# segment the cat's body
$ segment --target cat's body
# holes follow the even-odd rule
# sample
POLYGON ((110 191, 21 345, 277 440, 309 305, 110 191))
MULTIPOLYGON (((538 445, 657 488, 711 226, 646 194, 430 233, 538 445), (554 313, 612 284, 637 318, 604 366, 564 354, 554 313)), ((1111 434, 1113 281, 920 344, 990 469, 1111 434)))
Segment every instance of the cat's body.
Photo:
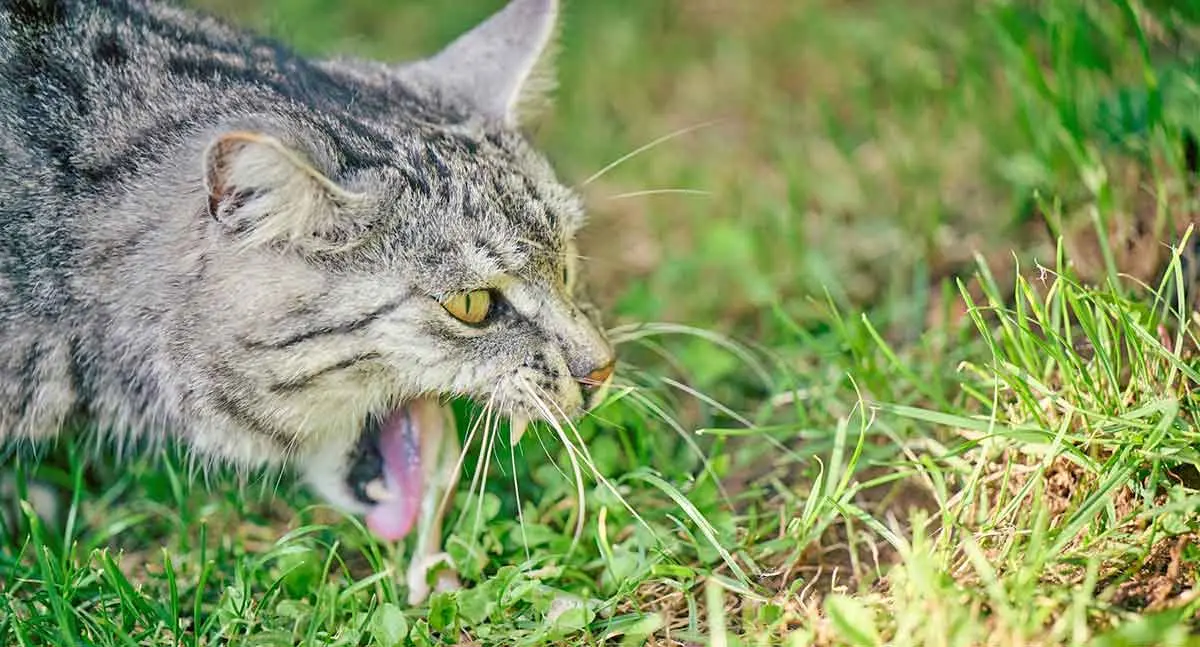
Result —
MULTIPOLYGON (((177 438, 201 457, 244 465, 294 464, 323 495, 349 511, 379 513, 388 497, 364 494, 363 482, 383 478, 392 494, 421 484, 400 463, 420 463, 437 398, 464 394, 519 418, 570 418, 587 408, 592 383, 608 379, 613 356, 600 328, 574 301, 570 241, 582 218, 578 202, 516 130, 516 108, 554 28, 555 1, 519 0, 433 58, 398 66, 356 61, 306 61, 280 46, 180 9, 141 0, 10 0, 0 5, 0 344, 0 442, 50 439, 72 415, 84 415, 112 440, 177 438), (473 295, 482 319, 463 309, 463 295, 473 295)), ((412 511, 401 522, 374 519, 383 536, 406 535, 412 511)))

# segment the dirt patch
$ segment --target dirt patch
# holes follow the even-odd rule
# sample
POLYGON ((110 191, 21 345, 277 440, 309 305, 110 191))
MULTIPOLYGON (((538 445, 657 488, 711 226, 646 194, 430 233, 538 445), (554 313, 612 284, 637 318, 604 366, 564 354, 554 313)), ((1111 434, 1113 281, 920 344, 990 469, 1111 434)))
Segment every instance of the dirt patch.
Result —
MULTIPOLYGON (((1177 606, 1195 598, 1200 592, 1194 590, 1197 574, 1197 563, 1185 559, 1185 552, 1191 547, 1200 546, 1200 537, 1193 532, 1181 535, 1170 535, 1157 540, 1142 564, 1130 573, 1131 564, 1118 561, 1107 564, 1104 568, 1111 574, 1102 581, 1096 590, 1111 592, 1110 602, 1116 607, 1137 612, 1154 611, 1177 606)), ((1077 463, 1060 457, 1053 460, 1044 471, 1016 472, 1007 490, 1011 496, 1021 491, 1031 478, 1042 478, 1041 492, 1042 502, 1052 515, 1050 527, 1057 527, 1095 487, 1098 476, 1085 470, 1077 463)), ((1113 510, 1121 531, 1131 534, 1148 531, 1148 522, 1140 513, 1146 509, 1145 499, 1130 486, 1122 486, 1112 494, 1113 510)), ((1082 577, 1082 572, 1076 569, 1053 574, 1072 581, 1082 577)), ((1064 550, 1068 552, 1077 550, 1079 542, 1087 531, 1083 530, 1064 550)), ((1152 506, 1166 505, 1169 499, 1164 493, 1153 497, 1152 506)), ((993 506, 1004 504, 1008 501, 996 501, 993 506)))
MULTIPOLYGON (((762 601, 727 591, 723 594, 726 629, 737 636, 746 630, 761 631, 768 630, 777 637, 806 626, 817 631, 817 644, 834 644, 831 637, 820 635, 832 630, 821 617, 823 601, 830 594, 887 593, 886 571, 900 560, 896 549, 859 523, 840 520, 830 526, 823 535, 800 552, 786 552, 759 559, 757 565, 762 571, 756 580, 756 592, 766 599, 762 601), (776 618, 769 627, 763 625, 761 612, 769 604, 776 618)), ((683 636, 704 635, 710 630, 704 578, 700 578, 686 588, 670 580, 652 580, 645 583, 618 612, 652 611, 661 615, 664 624, 648 645, 692 645, 683 636)), ((896 530, 904 536, 910 533, 907 523, 915 511, 925 512, 928 520, 938 508, 935 499, 915 477, 864 490, 852 502, 877 519, 895 519, 896 530)), ((856 480, 863 483, 885 474, 883 467, 862 470, 856 480)), ((764 509, 785 510, 788 505, 781 494, 762 503, 764 509)), ((786 519, 781 517, 778 531, 781 538, 786 534, 786 519)), ((761 483, 749 487, 767 488, 761 483)))
POLYGON ((1076 463, 1063 458, 1058 458, 1053 461, 1043 476, 1044 480, 1043 494, 1045 503, 1052 515, 1059 516, 1069 511, 1074 505, 1081 494, 1087 492, 1095 482, 1095 478, 1076 463))
MULTIPOLYGON (((636 597, 641 600, 644 608, 651 609, 659 614, 663 622, 662 627, 644 644, 653 646, 696 647, 708 643, 695 641, 693 637, 709 635, 710 630, 709 611, 705 597, 705 580, 700 580, 695 586, 685 590, 671 583, 647 582, 640 588, 636 597)), ((823 625, 820 612, 823 594, 808 586, 794 593, 781 592, 769 597, 765 602, 753 601, 729 591, 723 591, 722 596, 726 630, 739 636, 767 604, 774 607, 778 617, 769 630, 775 638, 805 627, 819 627, 823 625)), ((828 640, 819 640, 816 644, 833 644, 828 640)), ((757 630, 767 630, 767 627, 757 626, 757 630)))
POLYGON ((1197 574, 1196 563, 1184 560, 1184 552, 1190 546, 1196 546, 1200 537, 1193 533, 1164 538, 1155 544, 1143 565, 1127 580, 1116 585, 1112 599, 1114 605, 1126 609, 1141 612, 1146 611, 1151 612, 1178 606, 1194 599, 1200 594, 1194 588, 1197 574))

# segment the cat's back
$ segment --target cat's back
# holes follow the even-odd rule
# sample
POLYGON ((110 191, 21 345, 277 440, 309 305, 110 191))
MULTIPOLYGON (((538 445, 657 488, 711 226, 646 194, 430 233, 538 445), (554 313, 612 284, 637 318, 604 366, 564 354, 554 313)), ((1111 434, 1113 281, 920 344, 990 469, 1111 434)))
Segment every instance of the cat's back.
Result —
POLYGON ((276 42, 238 30, 218 20, 175 5, 141 0, 11 0, 0 4, 0 143, 10 167, 0 180, 12 186, 15 170, 36 168, 54 180, 37 182, 61 194, 96 193, 136 173, 139 167, 179 145, 180 141, 217 121, 258 111, 319 110, 352 104, 362 89, 306 61, 276 42))

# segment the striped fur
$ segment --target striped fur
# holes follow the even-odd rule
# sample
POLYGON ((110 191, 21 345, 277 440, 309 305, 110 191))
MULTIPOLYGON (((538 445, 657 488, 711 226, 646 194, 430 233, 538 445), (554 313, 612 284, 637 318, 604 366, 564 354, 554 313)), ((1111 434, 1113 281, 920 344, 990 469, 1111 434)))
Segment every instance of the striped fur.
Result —
MULTIPOLYGON (((177 438, 201 457, 240 465, 287 464, 322 472, 309 480, 329 484, 345 469, 367 419, 419 394, 465 395, 532 418, 543 417, 521 384, 533 385, 558 416, 577 416, 587 404, 577 378, 611 361, 612 352, 598 324, 561 278, 572 261, 571 240, 583 221, 581 204, 519 132, 517 107, 527 101, 527 85, 551 36, 556 6, 552 0, 519 0, 433 58, 408 64, 303 59, 285 47, 181 8, 144 0, 8 0, 0 5, 0 341, 0 441, 49 439, 73 416, 86 417, 112 440, 177 438), (487 325, 473 328, 451 318, 438 302, 450 293, 489 287, 501 298, 487 325)), ((349 509, 362 509, 347 492, 325 486, 324 495, 349 509)))

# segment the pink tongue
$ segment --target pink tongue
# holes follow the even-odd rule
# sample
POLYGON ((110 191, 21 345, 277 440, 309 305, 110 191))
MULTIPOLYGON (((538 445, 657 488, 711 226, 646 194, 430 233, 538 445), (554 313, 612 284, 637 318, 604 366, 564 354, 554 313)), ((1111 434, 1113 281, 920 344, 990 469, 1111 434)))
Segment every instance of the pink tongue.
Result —
POLYGON ((382 422, 379 443, 379 447, 384 463, 384 480, 395 499, 379 504, 366 515, 367 527, 384 541, 397 541, 405 537, 413 527, 419 508, 423 490, 419 433, 409 407, 404 407, 396 410, 382 422))

